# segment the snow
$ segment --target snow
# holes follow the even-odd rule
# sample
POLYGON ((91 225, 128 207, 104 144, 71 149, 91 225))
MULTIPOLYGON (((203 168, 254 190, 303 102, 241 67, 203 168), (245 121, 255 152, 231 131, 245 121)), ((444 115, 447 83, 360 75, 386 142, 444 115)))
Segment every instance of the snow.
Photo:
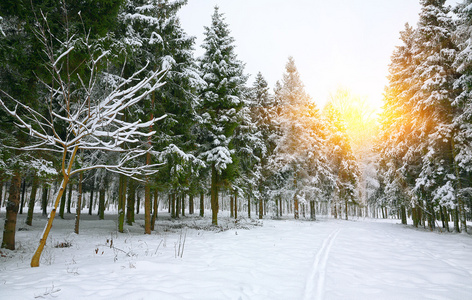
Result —
MULTIPOLYGON (((31 228, 24 225, 24 215, 19 215, 18 227, 24 229, 17 232, 17 251, 1 249, 0 266, 1 299, 10 299, 129 299, 469 299, 472 294, 472 263, 470 256, 472 241, 470 235, 461 234, 430 232, 398 224, 398 220, 383 220, 361 219, 350 221, 324 219, 314 222, 287 219, 258 221, 241 218, 237 224, 226 216, 220 218, 221 228, 210 227, 210 220, 197 217, 188 217, 178 221, 169 220, 167 213, 159 212, 158 230, 151 235, 143 235, 143 216, 139 214, 136 225, 126 227, 124 235, 116 232, 116 215, 110 214, 102 222, 95 216, 82 215, 80 236, 73 234, 74 215, 67 215, 66 220, 56 219, 39 268, 29 268, 29 262, 46 219, 36 214, 31 228), (51 246, 70 241, 70 248, 55 248, 51 246), (177 256, 180 244, 182 257, 177 256)), ((4 211, 0 215, 4 219, 4 211)))

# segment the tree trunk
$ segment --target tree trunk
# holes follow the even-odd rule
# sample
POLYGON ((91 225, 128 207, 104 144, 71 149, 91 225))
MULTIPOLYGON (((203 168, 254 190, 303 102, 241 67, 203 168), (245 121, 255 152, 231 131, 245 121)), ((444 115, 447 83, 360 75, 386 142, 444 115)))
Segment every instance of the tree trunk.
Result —
POLYGON ((298 191, 297 191, 294 196, 294 219, 299 219, 299 208, 298 195, 298 191))
POLYGON ((42 194, 42 199, 41 203, 42 209, 42 214, 43 216, 47 216, 47 212, 48 196, 49 191, 48 188, 47 184, 46 183, 43 185, 42 194))
POLYGON ((183 218, 185 215, 185 198, 186 198, 185 194, 182 194, 181 197, 181 212, 183 214, 181 214, 183 218))
POLYGON ((99 219, 102 220, 104 219, 105 203, 105 188, 103 187, 101 187, 99 193, 99 207, 98 211, 99 215, 99 219))
POLYGON ((92 185, 92 188, 90 193, 89 208, 88 214, 91 215, 92 215, 93 206, 94 190, 94 185, 92 185))
POLYGON ((173 194, 169 194, 169 206, 170 210, 171 218, 175 218, 176 217, 175 208, 176 203, 175 202, 175 193, 171 193, 173 194))
POLYGON ((23 214, 23 209, 25 200, 26 186, 26 179, 23 179, 22 183, 21 192, 21 202, 19 208, 19 214, 23 214))
POLYGON ((0 211, 2 206, 3 200, 2 200, 3 198, 3 188, 4 184, 2 179, 0 176, 0 211))
POLYGON ((155 223, 157 219, 158 215, 158 206, 159 202, 158 195, 158 190, 157 188, 154 190, 153 209, 151 221, 151 229, 152 231, 155 230, 155 223))
POLYGON ((204 194, 202 191, 200 194, 200 217, 204 217, 204 194))
POLYGON ((443 219, 444 223, 444 227, 448 233, 450 231, 449 226, 449 215, 446 207, 443 207, 443 212, 444 218, 443 216, 444 220, 443 219))
POLYGON ((15 250, 15 237, 17 216, 19 208, 20 203, 21 181, 21 175, 17 172, 15 172, 11 180, 8 200, 6 204, 6 216, 4 225, 3 238, 1 248, 5 248, 11 250, 15 250))
POLYGON ((62 183, 55 201, 54 206, 50 213, 46 226, 44 230, 37 249, 31 261, 31 267, 38 267, 41 254, 43 250, 47 240, 56 212, 57 208, 64 193, 69 179, 68 175, 64 173, 64 177, 62 183))
POLYGON ((402 204, 400 208, 401 212, 401 216, 402 224, 407 225, 407 218, 406 209, 405 205, 402 204))
POLYGON ((82 195, 83 181, 83 175, 82 171, 79 175, 78 191, 77 200, 76 214, 75 223, 75 228, 74 230, 75 234, 79 234, 79 230, 80 218, 82 207, 82 201, 83 193, 82 195))
POLYGON ((247 200, 248 200, 247 204, 248 218, 251 218, 251 198, 249 194, 247 200))
POLYGON ((461 231, 459 225, 459 217, 458 208, 456 207, 453 212, 454 212, 454 227, 456 232, 460 233, 461 231))
POLYGON ((67 213, 70 214, 71 214, 71 208, 72 196, 73 188, 73 184, 70 184, 69 182, 69 190, 67 204, 67 213))
POLYGON ((214 164, 212 166, 211 191, 211 200, 212 220, 212 225, 218 225, 218 219, 217 217, 219 208, 218 197, 218 176, 216 168, 214 164))
POLYGON ((195 195, 191 194, 189 196, 189 214, 192 215, 194 214, 194 196, 195 195))
POLYGON ((263 219, 263 214, 264 210, 263 199, 261 198, 259 198, 259 209, 258 213, 259 219, 263 219))
POLYGON ((234 200, 232 194, 230 197, 230 218, 233 218, 234 216, 234 200))
MULTIPOLYGON (((147 181, 145 185, 145 190, 144 209, 144 222, 145 220, 144 229, 144 233, 147 234, 151 234, 151 196, 149 178, 147 178, 147 181)), ((150 155, 149 152, 148 155, 150 155)))
POLYGON ((279 196, 279 216, 282 217, 283 215, 283 207, 282 198, 283 197, 279 196))
POLYGON ((175 217, 178 218, 180 217, 181 203, 180 198, 175 192, 174 194, 174 200, 176 208, 175 209, 175 217))
POLYGON ((345 210, 346 220, 348 220, 348 200, 345 200, 345 210))
POLYGON ((310 219, 312 220, 316 220, 315 202, 314 200, 310 200, 310 219))
POLYGON ((463 197, 459 196, 458 198, 458 202, 459 216, 460 226, 461 232, 467 233, 467 227, 466 220, 467 222, 466 215, 466 210, 464 201, 463 197))
POLYGON ((237 193, 235 193, 234 198, 234 218, 237 219, 238 217, 238 212, 237 197, 237 193))
POLYGON ((127 187, 128 189, 128 194, 126 204, 127 202, 126 209, 127 207, 126 214, 126 222, 128 225, 132 225, 135 220, 134 215, 135 210, 136 194, 136 183, 133 179, 129 179, 127 187))
POLYGON ((121 233, 125 232, 124 231, 125 209, 126 201, 127 181, 127 177, 124 175, 120 174, 119 185, 118 206, 118 231, 121 233))
POLYGON ((59 215, 61 219, 64 219, 65 206, 66 202, 66 193, 65 190, 61 198, 60 205, 59 215))
POLYGON ((26 221, 25 223, 30 226, 32 226, 32 223, 34 208, 36 197, 38 186, 38 178, 35 176, 33 176, 32 183, 32 188, 28 205, 28 212, 27 216, 26 221))

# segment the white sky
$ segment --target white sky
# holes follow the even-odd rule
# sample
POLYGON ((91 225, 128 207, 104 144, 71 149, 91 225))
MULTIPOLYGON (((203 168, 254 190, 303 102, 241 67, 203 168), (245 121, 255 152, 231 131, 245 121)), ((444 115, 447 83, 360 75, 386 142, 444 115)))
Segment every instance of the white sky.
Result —
MULTIPOLYGON (((188 34, 197 37, 196 56, 202 56, 203 26, 209 26, 214 7, 218 5, 225 16, 236 42, 236 52, 239 59, 246 63, 245 71, 251 75, 247 85, 252 85, 255 76, 260 70, 272 88, 276 81, 281 79, 288 56, 293 56, 307 91, 321 107, 332 92, 341 86, 368 98, 373 104, 380 105, 384 87, 387 83, 388 65, 395 46, 400 44, 399 33, 407 22, 415 26, 420 10, 419 0, 193 0, 189 0, 189 4, 182 8, 180 14, 182 25, 188 34)), ((448 0, 447 4, 454 4, 459 0, 448 0)))

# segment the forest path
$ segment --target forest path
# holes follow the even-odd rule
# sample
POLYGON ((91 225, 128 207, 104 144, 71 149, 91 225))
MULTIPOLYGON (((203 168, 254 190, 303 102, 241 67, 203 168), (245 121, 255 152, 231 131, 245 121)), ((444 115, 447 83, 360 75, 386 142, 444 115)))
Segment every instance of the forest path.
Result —
MULTIPOLYGON (((193 229, 196 224, 208 226, 210 219, 190 218, 171 220, 162 212, 157 231, 150 235, 142 235, 143 219, 139 216, 137 224, 126 227, 126 234, 116 233, 116 216, 109 215, 105 220, 95 220, 86 216, 81 224, 81 235, 73 235, 74 218, 57 219, 44 253, 41 266, 31 269, 28 264, 46 220, 38 215, 32 227, 25 228, 23 215, 19 215, 18 227, 27 229, 17 231, 18 251, 1 250, 5 257, 0 256, 0 299, 27 300, 37 298, 80 299, 93 300, 124 298, 131 300, 148 299, 185 300, 253 300, 305 299, 321 300, 361 299, 365 300, 430 299, 440 300, 472 299, 472 261, 469 256, 472 249, 472 235, 432 232, 398 224, 399 220, 339 220, 320 218, 314 222, 302 220, 265 220, 257 223, 264 226, 245 227, 244 220, 240 220, 241 227, 218 231, 193 229), (182 233, 187 237, 182 258, 175 255, 182 241, 182 233), (72 248, 55 248, 56 243, 70 241, 72 248)), ((223 229, 234 221, 223 216, 220 220, 223 229)))
POLYGON ((322 245, 316 253, 311 273, 308 277, 306 284, 305 289, 304 299, 315 299, 319 300, 323 299, 324 295, 324 288, 326 272, 326 268, 331 248, 335 240, 341 229, 336 229, 327 236, 323 241, 322 245))

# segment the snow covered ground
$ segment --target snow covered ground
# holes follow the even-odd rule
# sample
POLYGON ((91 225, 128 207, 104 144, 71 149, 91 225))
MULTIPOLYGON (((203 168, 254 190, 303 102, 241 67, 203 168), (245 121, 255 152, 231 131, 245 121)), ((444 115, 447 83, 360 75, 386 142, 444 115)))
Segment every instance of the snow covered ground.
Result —
MULTIPOLYGON (((323 219, 315 222, 286 220, 265 220, 261 223, 243 219, 237 224, 227 218, 221 218, 222 229, 197 229, 209 223, 209 219, 185 218, 185 227, 178 222, 159 220, 159 230, 148 236, 142 235, 141 219, 124 234, 116 233, 115 215, 101 221, 86 215, 81 223, 80 235, 73 234, 73 216, 69 215, 66 220, 56 219, 39 268, 30 268, 29 263, 46 220, 36 215, 33 229, 23 224, 23 216, 19 216, 16 251, 1 250, 0 265, 0 299, 244 299, 472 299, 472 236, 464 234, 441 234, 406 227, 393 220, 364 220, 346 221, 323 219), (70 243, 72 247, 54 248, 62 243, 70 243)), ((2 232, 5 213, 0 214, 2 232)))

